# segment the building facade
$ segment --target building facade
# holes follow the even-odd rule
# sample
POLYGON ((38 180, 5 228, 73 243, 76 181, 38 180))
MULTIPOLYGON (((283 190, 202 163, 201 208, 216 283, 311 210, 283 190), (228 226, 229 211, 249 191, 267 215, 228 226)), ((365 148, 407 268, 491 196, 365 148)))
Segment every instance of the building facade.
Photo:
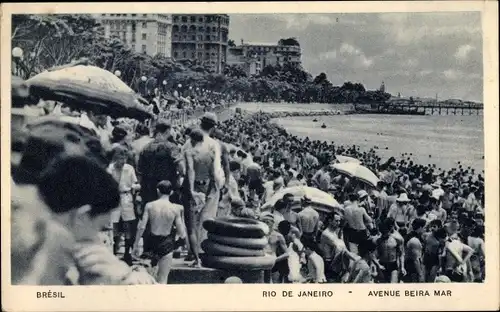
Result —
POLYGON ((172 23, 172 19, 171 15, 165 14, 99 14, 95 16, 103 24, 105 38, 116 36, 129 46, 134 51, 138 53, 144 53, 152 56, 160 54, 166 57, 171 57, 172 23))
POLYGON ((260 60, 253 56, 249 56, 244 52, 244 48, 241 46, 234 47, 229 47, 228 50, 227 61, 227 65, 234 66, 239 66, 245 71, 248 76, 256 75, 260 74, 262 68, 260 60))
POLYGON ((200 65, 209 66, 215 73, 221 73, 227 60, 227 48, 229 28, 229 16, 225 14, 193 14, 189 15, 183 14, 173 15, 172 16, 173 25, 172 30, 172 57, 177 60, 190 60, 200 65))
POLYGON ((301 50, 300 46, 292 45, 288 45, 280 43, 268 43, 246 42, 242 40, 239 46, 229 48, 228 59, 227 65, 239 65, 245 68, 249 75, 254 75, 259 73, 265 66, 270 65, 274 66, 278 65, 282 66, 287 63, 294 65, 301 65, 301 50))

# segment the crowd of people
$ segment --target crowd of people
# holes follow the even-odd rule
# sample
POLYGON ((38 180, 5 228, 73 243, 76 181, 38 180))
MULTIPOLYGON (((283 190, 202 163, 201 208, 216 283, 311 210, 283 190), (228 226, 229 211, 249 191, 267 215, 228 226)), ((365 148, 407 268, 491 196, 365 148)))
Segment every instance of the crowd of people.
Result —
MULTIPOLYGON (((363 151, 357 146, 345 146, 293 136, 272 122, 271 115, 265 113, 247 114, 239 111, 221 122, 215 113, 207 112, 194 124, 175 125, 161 118, 150 124, 127 120, 112 120, 108 116, 85 115, 86 124, 74 124, 58 117, 42 119, 31 124, 20 147, 12 149, 20 161, 12 166, 12 279, 14 284, 134 284, 167 283, 174 258, 184 257, 186 264, 200 268, 203 264, 203 251, 200 245, 208 235, 202 225, 205 220, 222 217, 252 218, 261 221, 269 226, 267 253, 276 257, 275 267, 266 273, 266 283, 364 283, 483 282, 484 275, 484 177, 472 168, 461 166, 449 170, 414 163, 410 154, 382 161, 374 149, 363 151), (268 209, 263 206, 279 192, 294 186, 313 187, 332 195, 340 204, 327 212, 315 210, 314 198, 296 198, 288 192, 268 209), (379 176, 380 182, 376 186, 335 171, 336 155, 352 156, 379 176), (151 260, 149 270, 137 264, 140 258, 151 260)), ((12 133, 15 144, 17 132, 12 133)))

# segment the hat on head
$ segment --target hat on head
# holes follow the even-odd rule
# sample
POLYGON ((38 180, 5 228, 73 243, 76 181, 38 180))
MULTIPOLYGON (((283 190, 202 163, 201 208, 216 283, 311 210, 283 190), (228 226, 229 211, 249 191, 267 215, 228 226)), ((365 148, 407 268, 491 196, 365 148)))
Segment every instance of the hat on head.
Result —
POLYGON ((395 200, 398 202, 410 202, 410 199, 409 199, 407 194, 405 193, 401 193, 397 199, 395 200))
POLYGON ((201 122, 206 123, 213 124, 211 125, 216 125, 217 123, 217 117, 214 113, 208 112, 201 117, 201 122))
POLYGON ((368 193, 364 190, 360 190, 359 192, 358 190, 358 195, 359 199, 362 199, 368 196, 368 193))
POLYGON ((264 222, 274 222, 274 215, 270 212, 265 212, 260 215, 259 219, 264 222))

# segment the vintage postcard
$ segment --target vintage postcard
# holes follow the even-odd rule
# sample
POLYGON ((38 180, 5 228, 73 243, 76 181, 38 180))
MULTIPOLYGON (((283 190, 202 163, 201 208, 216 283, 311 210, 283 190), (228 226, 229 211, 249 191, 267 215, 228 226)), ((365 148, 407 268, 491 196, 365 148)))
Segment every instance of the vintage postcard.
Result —
POLYGON ((435 310, 497 310, 499 306, 499 235, 498 3, 493 1, 365 2, 304 2, 182 3, 84 3, 2 4, 1 42, 2 190, 2 307, 7 311, 87 311, 308 310, 312 311, 435 310))

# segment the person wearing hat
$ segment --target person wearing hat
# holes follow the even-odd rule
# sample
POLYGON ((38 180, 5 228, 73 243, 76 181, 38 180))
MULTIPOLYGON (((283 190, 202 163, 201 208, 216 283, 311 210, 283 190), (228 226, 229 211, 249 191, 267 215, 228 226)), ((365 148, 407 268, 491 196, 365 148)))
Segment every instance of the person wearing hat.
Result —
POLYGON ((440 220, 443 224, 446 222, 447 218, 447 214, 446 210, 442 207, 441 203, 441 199, 439 197, 437 198, 433 196, 430 199, 431 212, 430 210, 429 214, 429 218, 432 219, 436 219, 440 220))
POLYGON ((411 216, 410 214, 411 212, 409 208, 410 199, 406 193, 402 193, 396 198, 396 203, 391 206, 389 210, 388 217, 394 219, 399 230, 402 235, 406 234, 407 225, 411 216))
MULTIPOLYGON (((264 249, 267 255, 270 255, 276 257, 280 256, 280 259, 287 259, 286 258, 287 247, 285 238, 277 229, 277 227, 273 213, 269 212, 264 212, 259 216, 259 220, 266 224, 270 230, 267 235, 268 243, 264 249)), ((273 278, 273 273, 278 272, 278 268, 273 267, 271 270, 265 271, 265 278, 266 282, 270 282, 273 280, 277 280, 277 277, 273 278)), ((277 258, 275 263, 279 263, 279 259, 277 258)))
POLYGON ((97 162, 93 159, 82 155, 64 155, 54 160, 41 174, 38 185, 39 192, 44 201, 52 209, 54 219, 72 233, 75 241, 72 251, 74 266, 67 271, 68 284, 91 285, 116 285, 149 284, 155 283, 154 279, 147 273, 135 271, 126 264, 115 257, 110 250, 99 241, 98 233, 108 225, 112 213, 120 203, 119 185, 111 175, 97 162))

